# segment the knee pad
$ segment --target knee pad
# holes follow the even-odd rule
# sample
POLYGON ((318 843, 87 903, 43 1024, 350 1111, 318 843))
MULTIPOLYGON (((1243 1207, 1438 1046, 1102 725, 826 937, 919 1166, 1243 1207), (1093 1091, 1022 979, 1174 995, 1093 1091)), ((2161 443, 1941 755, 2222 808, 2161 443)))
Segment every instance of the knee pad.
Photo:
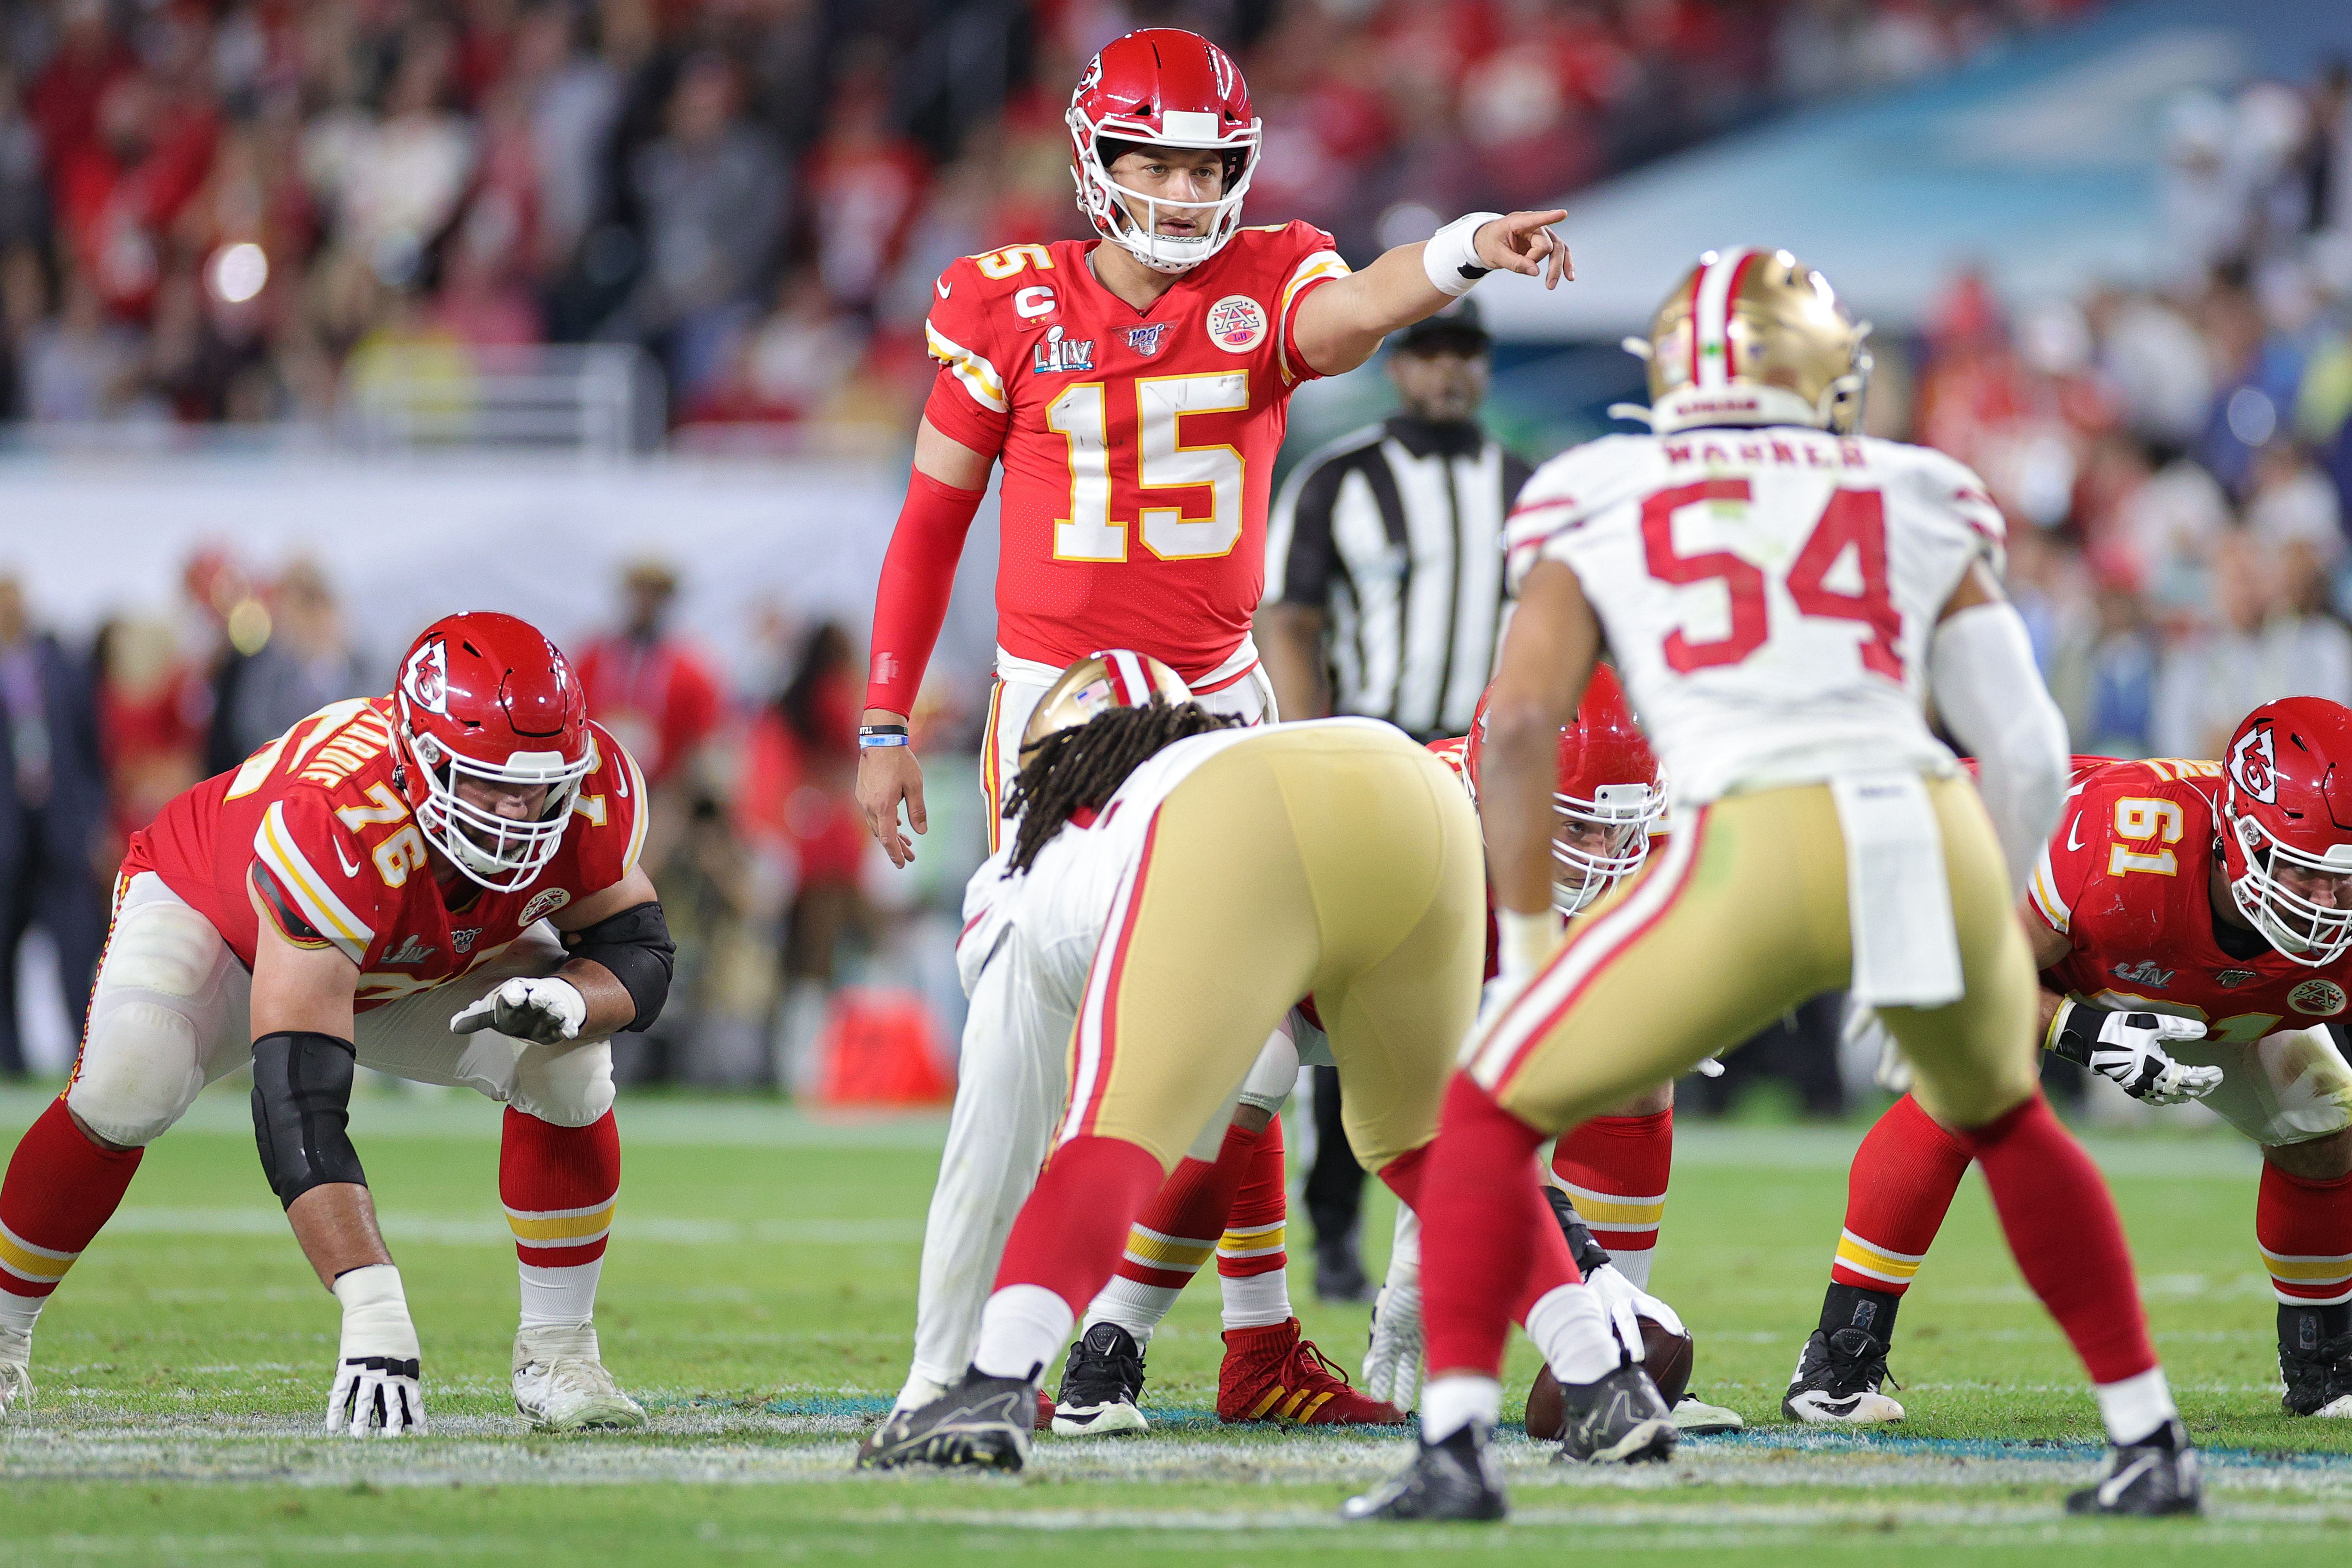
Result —
POLYGON ((89 1035, 66 1097, 68 1109, 86 1130, 107 1142, 125 1148, 145 1147, 179 1120, 204 1086, 203 1050, 194 1019, 164 996, 109 988, 103 990, 92 1011, 89 1035))
POLYGON ((522 1112, 561 1127, 583 1127, 594 1123, 612 1109, 615 1099, 609 1044, 600 1041, 586 1045, 552 1047, 532 1044, 518 1057, 509 1102, 522 1112))

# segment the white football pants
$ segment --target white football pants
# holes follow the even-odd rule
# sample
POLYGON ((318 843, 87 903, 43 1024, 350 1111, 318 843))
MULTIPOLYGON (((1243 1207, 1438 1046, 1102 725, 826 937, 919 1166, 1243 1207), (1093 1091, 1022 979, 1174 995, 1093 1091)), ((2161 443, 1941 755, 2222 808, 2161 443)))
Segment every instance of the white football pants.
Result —
MULTIPOLYGON (((958 1088, 924 1237, 912 1370, 900 1403, 961 1379, 976 1348, 980 1321, 1010 1230, 1045 1162, 1067 1092, 1067 1051, 1079 998, 1053 996, 1036 973, 1029 947, 1016 928, 1006 932, 972 983, 961 1048, 958 1088)), ((1192 1157, 1214 1160, 1235 1105, 1244 1101, 1276 1111, 1296 1083, 1299 1063, 1287 1019, 1241 1086, 1195 1142, 1192 1157)), ((1040 679, 1000 679, 992 702, 988 751, 983 757, 983 793, 994 800, 1011 779, 1019 737, 1055 673, 1040 679)), ((1263 722, 1273 715, 1271 689, 1255 668, 1245 679, 1198 700, 1208 710, 1263 722)))
MULTIPOLYGON (((93 994, 86 1041, 67 1095, 68 1107, 85 1127, 111 1144, 141 1148, 163 1134, 183 1116, 203 1087, 251 1062, 250 975, 212 923, 151 872, 142 872, 122 888, 93 994)), ((614 1104, 609 1047, 602 1041, 549 1048, 488 1031, 452 1035, 448 1019, 510 977, 553 974, 567 960, 559 940, 543 921, 462 978, 356 1016, 354 1045, 360 1064, 416 1082, 465 1086, 559 1126, 588 1126, 614 1104)))

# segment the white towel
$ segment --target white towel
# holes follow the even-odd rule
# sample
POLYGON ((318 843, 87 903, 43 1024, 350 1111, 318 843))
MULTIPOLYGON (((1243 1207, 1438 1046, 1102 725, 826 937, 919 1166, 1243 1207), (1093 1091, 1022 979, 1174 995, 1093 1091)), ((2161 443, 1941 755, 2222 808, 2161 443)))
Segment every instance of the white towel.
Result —
POLYGON ((1830 781, 1845 843, 1853 963, 1851 994, 1864 1005, 1931 1008, 1959 1000, 1964 988, 1939 826, 1924 780, 1914 772, 1890 770, 1838 776, 1830 781))

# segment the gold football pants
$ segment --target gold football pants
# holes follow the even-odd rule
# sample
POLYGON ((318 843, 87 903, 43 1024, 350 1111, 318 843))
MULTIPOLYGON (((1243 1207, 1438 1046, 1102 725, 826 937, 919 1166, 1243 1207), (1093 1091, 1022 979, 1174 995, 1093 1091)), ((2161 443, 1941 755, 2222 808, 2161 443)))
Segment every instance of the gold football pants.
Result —
POLYGON ((1460 785, 1444 765, 1399 731, 1356 724, 1276 729, 1217 753, 1176 786, 1159 808, 1140 857, 1120 889, 1092 969, 1071 1049, 1070 1100, 1057 1142, 1092 1134, 1143 1145, 1171 1170, 1244 1076, 1286 1011, 1312 993, 1344 1087, 1345 1126, 1360 1162, 1374 1172, 1433 1138, 1445 1083, 1476 1011, 1484 959, 1484 868, 1478 824, 1460 785))
MULTIPOLYGON (((1664 847, 1611 906, 1587 921, 1483 1033, 1466 1060, 1471 1074, 1516 1116, 1547 1131, 1569 1127, 1747 1038, 1801 1001, 1850 983, 1852 962, 1844 841, 1831 788, 1819 784, 1734 795, 1680 814, 1664 847)), ((1926 782, 1941 833, 1965 991, 1960 1000, 1937 1009, 1880 1008, 1916 1076, 1914 1096, 1940 1121, 1961 1128, 1984 1124, 2031 1096, 2038 1080, 2034 969, 2011 903, 2002 858, 1973 784, 1956 778, 1926 782)))

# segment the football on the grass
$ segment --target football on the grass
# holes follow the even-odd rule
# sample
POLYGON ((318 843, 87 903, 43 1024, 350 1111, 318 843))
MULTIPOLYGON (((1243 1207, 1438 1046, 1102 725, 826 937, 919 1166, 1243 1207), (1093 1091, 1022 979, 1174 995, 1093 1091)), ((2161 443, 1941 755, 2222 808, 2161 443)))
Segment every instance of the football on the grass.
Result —
MULTIPOLYGON (((1695 1340, 1688 1334, 1673 1334, 1651 1318, 1639 1318, 1644 1342, 1644 1363, 1669 1408, 1680 1400, 1688 1386, 1695 1364, 1695 1340)), ((1529 1437, 1555 1441, 1564 1435, 1566 1415, 1564 1397, 1559 1384, 1548 1367, 1541 1369, 1527 1401, 1526 1429, 1529 1437)))

